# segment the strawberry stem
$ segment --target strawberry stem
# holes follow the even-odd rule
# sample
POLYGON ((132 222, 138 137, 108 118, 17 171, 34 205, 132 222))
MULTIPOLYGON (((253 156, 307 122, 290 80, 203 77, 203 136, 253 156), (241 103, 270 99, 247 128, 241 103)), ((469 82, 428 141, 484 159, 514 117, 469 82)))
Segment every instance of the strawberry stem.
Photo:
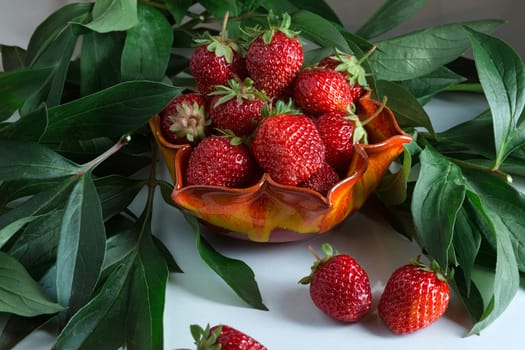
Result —
POLYGON ((227 24, 229 15, 229 11, 226 11, 225 15, 223 19, 222 26, 221 25, 220 41, 221 43, 225 43, 227 39, 226 33, 227 31, 227 24))
POLYGON ((309 250, 314 256, 316 259, 316 260, 320 261, 321 259, 321 258, 311 244, 308 244, 307 246, 309 250))

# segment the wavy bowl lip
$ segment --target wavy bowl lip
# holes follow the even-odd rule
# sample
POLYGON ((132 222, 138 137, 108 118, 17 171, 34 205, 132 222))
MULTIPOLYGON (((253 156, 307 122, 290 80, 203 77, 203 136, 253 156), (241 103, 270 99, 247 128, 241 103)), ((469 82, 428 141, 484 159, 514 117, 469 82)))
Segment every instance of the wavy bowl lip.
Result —
MULTIPOLYGON (((195 216, 206 226, 212 227, 216 232, 239 238, 260 242, 275 242, 292 241, 305 238, 328 231, 362 206, 370 194, 374 191, 388 166, 402 151, 403 145, 411 141, 411 137, 402 131, 398 125, 392 112, 386 107, 376 122, 376 127, 372 126, 370 135, 373 143, 355 145, 355 151, 346 176, 324 196, 314 190, 293 186, 283 185, 276 182, 266 173, 253 185, 245 188, 232 188, 200 185, 184 186, 183 175, 191 149, 189 144, 176 145, 167 141, 160 132, 158 116, 151 117, 149 123, 174 183, 174 187, 171 197, 177 207, 195 216)), ((361 99, 358 110, 366 115, 371 115, 370 110, 378 109, 379 103, 369 98, 361 99)))

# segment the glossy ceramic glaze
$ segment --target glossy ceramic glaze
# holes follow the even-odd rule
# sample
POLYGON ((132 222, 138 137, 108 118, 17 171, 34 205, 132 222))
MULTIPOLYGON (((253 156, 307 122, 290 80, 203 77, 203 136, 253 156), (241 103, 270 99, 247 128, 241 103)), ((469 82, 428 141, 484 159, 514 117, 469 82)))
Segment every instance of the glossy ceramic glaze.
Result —
MULTIPOLYGON (((397 158, 403 149, 403 145, 410 142, 412 138, 399 128, 392 112, 385 106, 376 118, 366 126, 369 144, 356 144, 356 150, 348 167, 347 176, 331 189, 326 196, 305 188, 282 185, 273 181, 268 174, 262 175, 258 182, 252 186, 240 189, 215 186, 185 186, 183 174, 191 151, 191 145, 177 145, 167 142, 160 132, 158 116, 153 117, 149 123, 160 149, 174 183, 172 198, 176 206, 196 216, 205 225, 217 232, 239 238, 260 242, 283 242, 303 239, 328 231, 361 207, 370 195, 375 190, 392 161, 397 158)), ((357 106, 357 112, 361 120, 365 120, 380 108, 380 103, 366 96, 360 100, 357 106)))

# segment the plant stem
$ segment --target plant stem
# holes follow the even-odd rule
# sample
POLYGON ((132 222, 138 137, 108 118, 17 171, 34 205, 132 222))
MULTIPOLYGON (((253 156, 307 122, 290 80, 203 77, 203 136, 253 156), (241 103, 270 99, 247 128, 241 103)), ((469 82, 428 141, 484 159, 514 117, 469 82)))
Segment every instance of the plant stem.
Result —
POLYGON ((121 137, 117 143, 94 159, 84 164, 81 170, 78 175, 82 175, 95 168, 100 164, 111 156, 119 151, 119 150, 130 142, 131 138, 130 134, 126 134, 121 137))
POLYGON ((484 166, 466 161, 461 160, 453 158, 449 158, 451 161, 464 168, 481 171, 487 172, 493 174, 498 177, 509 183, 513 182, 511 175, 508 174, 498 169, 494 169, 484 166))
POLYGON ((158 3, 154 1, 148 0, 140 0, 140 4, 141 3, 148 6, 155 7, 162 10, 167 10, 167 6, 163 4, 158 3))

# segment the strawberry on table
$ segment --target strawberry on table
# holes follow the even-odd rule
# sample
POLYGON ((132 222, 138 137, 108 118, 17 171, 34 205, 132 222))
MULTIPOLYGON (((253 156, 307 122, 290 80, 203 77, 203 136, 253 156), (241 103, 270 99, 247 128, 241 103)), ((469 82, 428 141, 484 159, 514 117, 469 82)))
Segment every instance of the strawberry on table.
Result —
POLYGON ((287 185, 296 185, 308 179, 311 175, 319 170, 325 161, 325 147, 313 120, 309 117, 291 108, 291 106, 277 101, 275 115, 264 117, 257 128, 252 143, 252 148, 254 156, 261 168, 270 175, 272 179, 279 183, 287 185))
POLYGON ((269 100, 264 93, 260 92, 253 86, 253 82, 250 78, 246 78, 243 82, 236 79, 229 80, 228 86, 222 85, 216 86, 215 91, 211 93, 213 97, 210 104, 209 111, 209 115, 213 123, 217 128, 224 129, 229 129, 239 136, 247 136, 251 134, 262 117, 261 112, 263 106, 267 104, 269 100))
POLYGON ((447 309, 449 303, 450 295, 449 287, 445 277, 439 272, 439 268, 436 263, 425 265, 417 261, 413 262, 400 267, 391 275, 385 287, 378 306, 379 315, 392 332, 399 334, 405 334, 413 332, 428 326, 441 317, 447 309))
POLYGON ((208 325, 204 329, 198 325, 191 325, 190 330, 198 350, 267 350, 267 348, 252 337, 228 325, 218 325, 211 327, 208 325))
POLYGON ((249 76, 254 80, 256 88, 265 92, 269 98, 274 99, 278 98, 286 92, 303 63, 304 59, 304 55, 302 45, 298 39, 298 33, 290 30, 289 28, 291 21, 290 16, 284 12, 280 26, 271 26, 271 28, 258 35, 256 39, 249 44, 246 54, 246 68, 249 76))
POLYGON ((226 14, 220 36, 213 36, 206 31, 202 37, 194 40, 198 45, 190 58, 189 67, 192 74, 196 81, 198 90, 207 98, 209 93, 214 90, 215 85, 224 85, 231 79, 237 76, 241 79, 245 78, 246 72, 245 61, 241 54, 240 48, 235 41, 229 40, 226 35, 226 24, 228 16, 226 14))
POLYGON ((192 92, 182 94, 176 97, 159 113, 160 123, 160 129, 162 134, 167 141, 176 144, 180 144, 189 142, 195 144, 206 136, 206 129, 210 122, 206 115, 205 106, 205 101, 199 93, 192 92))
POLYGON ((353 105, 353 100, 349 83, 345 76, 341 73, 331 69, 318 67, 308 67, 299 72, 296 77, 293 90, 293 97, 297 106, 309 114, 316 116, 332 111, 345 112, 353 105))
POLYGON ((209 185, 231 187, 243 187, 249 185, 254 180, 257 175, 257 167, 252 155, 247 145, 241 142, 236 138, 214 135, 206 138, 199 143, 192 151, 189 158, 186 171, 186 185, 209 185))
POLYGON ((324 258, 319 257, 310 245, 309 249, 317 257, 311 269, 311 274, 298 281, 303 284, 310 284, 310 296, 315 305, 322 311, 329 316, 341 322, 354 322, 358 321, 368 314, 371 308, 372 299, 371 290, 368 274, 354 258, 347 254, 341 254, 334 252, 332 246, 327 243, 323 243, 322 249, 325 254, 324 258))

